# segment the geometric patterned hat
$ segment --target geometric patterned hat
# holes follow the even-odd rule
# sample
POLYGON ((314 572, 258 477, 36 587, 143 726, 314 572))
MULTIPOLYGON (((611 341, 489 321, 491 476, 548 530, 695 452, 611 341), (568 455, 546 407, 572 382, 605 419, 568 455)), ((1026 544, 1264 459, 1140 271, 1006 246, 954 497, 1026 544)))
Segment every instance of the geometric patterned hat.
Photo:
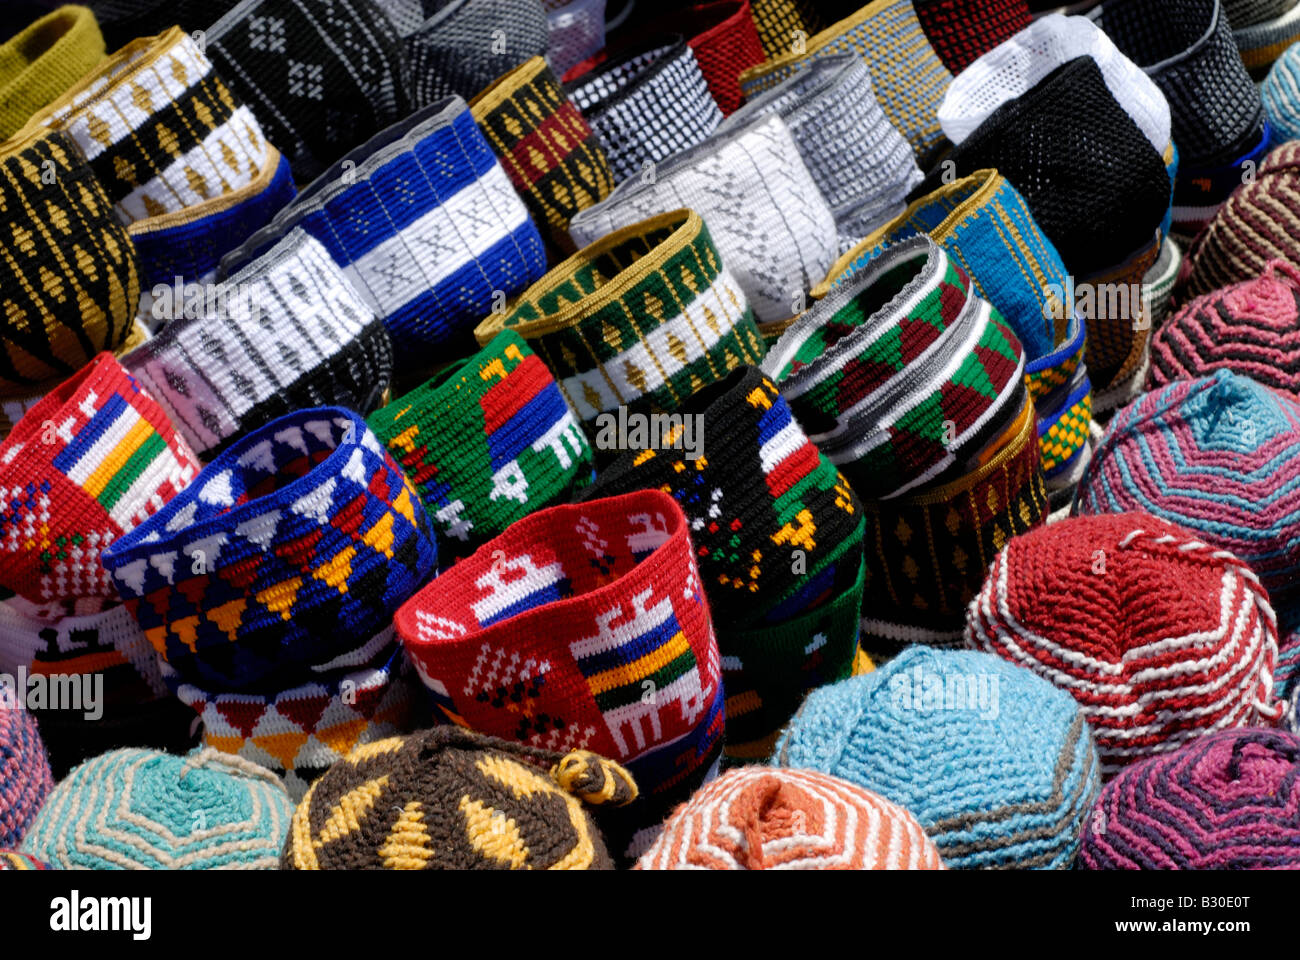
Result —
POLYGON ((936 848, 911 813, 879 796, 836 777, 812 771, 776 768, 746 767, 730 771, 704 787, 672 814, 657 840, 635 865, 638 870, 854 870, 945 869, 936 848))
MULTIPOLYGON (((1293 44, 1286 49, 1272 66, 1261 88, 1261 92, 1271 136, 1271 145, 1275 146, 1300 137, 1300 48, 1293 44)), ((1295 9, 1300 10, 1300 3, 1295 9)))
MULTIPOLYGON (((0 686, 0 848, 15 847, 27 832, 54 785, 46 752, 39 735, 36 720, 25 708, 25 702, 15 702, 15 690, 0 686)), ((16 691, 20 698, 26 691, 16 691)))
POLYGON ((811 0, 751 0, 751 14, 765 54, 769 58, 778 57, 790 51, 792 38, 797 30, 807 38, 823 29, 826 23, 811 0))
POLYGON ((93 12, 88 7, 68 5, 60 8, 37 20, 0 45, 0 141, 9 139, 38 111, 54 100, 100 62, 105 55, 105 43, 93 12))
POLYGON ((1031 17, 1026 0, 915 0, 916 13, 928 39, 947 68, 955 75, 959 74, 973 61, 1030 24, 1031 17))

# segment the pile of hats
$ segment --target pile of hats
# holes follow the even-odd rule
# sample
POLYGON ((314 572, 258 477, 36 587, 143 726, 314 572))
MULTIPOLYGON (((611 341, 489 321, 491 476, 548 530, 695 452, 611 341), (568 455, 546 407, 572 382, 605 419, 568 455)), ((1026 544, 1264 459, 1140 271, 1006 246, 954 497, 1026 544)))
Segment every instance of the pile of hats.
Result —
POLYGON ((1300 5, 1293 0, 1100 0, 1055 13, 1027 0, 690 0, 618 5, 591 0, 87 0, 85 6, 38 0, 0 31, 0 869, 1091 869, 1297 866, 1300 714, 1300 5))

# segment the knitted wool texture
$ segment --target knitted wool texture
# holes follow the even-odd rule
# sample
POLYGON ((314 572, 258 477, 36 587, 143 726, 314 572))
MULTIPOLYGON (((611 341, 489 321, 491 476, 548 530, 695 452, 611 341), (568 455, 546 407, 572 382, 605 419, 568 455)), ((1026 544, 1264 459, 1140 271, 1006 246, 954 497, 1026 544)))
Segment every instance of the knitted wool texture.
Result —
POLYGON ((157 335, 126 356, 123 361, 159 401, 196 451, 209 460, 235 439, 285 414, 305 407, 339 405, 364 414, 378 407, 389 385, 393 359, 387 331, 319 242, 301 229, 294 229, 278 245, 220 284, 195 304, 167 287, 161 304, 175 318, 157 335))
POLYGON ((73 85, 105 57, 105 43, 93 13, 88 7, 68 5, 62 7, 35 21, 0 46, 0 122, 0 140, 8 140, 36 113, 73 85))
POLYGON ((474 331, 480 343, 488 343, 503 327, 515 330, 543 358, 580 421, 589 426, 599 413, 634 403, 671 411, 695 391, 742 365, 760 362, 765 352, 744 293, 715 247, 708 229, 697 213, 681 209, 617 231, 566 260, 516 300, 508 314, 490 316, 474 331))
POLYGON ((1174 288, 1183 263, 1183 253, 1178 243, 1167 236, 1162 245, 1160 256, 1143 279, 1143 295, 1146 301, 1145 313, 1149 317, 1156 332, 1153 336, 1151 350, 1155 350, 1155 342, 1159 339, 1161 327, 1169 313, 1174 288))
POLYGON ((542 58, 537 56, 499 78, 471 102, 472 114, 537 224, 543 227, 552 244, 571 253, 574 248, 568 232, 569 221, 582 209, 602 200, 615 186, 604 151, 576 106, 566 97, 554 73, 542 58))
POLYGON ((849 283, 819 301, 785 333, 765 360, 764 370, 776 379, 802 425, 831 460, 840 466, 860 498, 883 499, 945 483, 963 474, 971 462, 1016 419, 1026 402, 1022 347, 998 313, 974 291, 968 275, 930 238, 919 236, 890 247, 849 283))
POLYGON ((1087 723, 1071 697, 1028 671, 982 653, 914 647, 876 671, 810 693, 778 745, 774 766, 819 771, 845 780, 909 810, 931 838, 948 868, 1070 868, 1078 848, 1080 828, 1099 787, 1097 755, 1087 723))
POLYGON ((825 22, 811 0, 751 0, 751 14, 766 57, 774 58, 790 52, 801 38, 803 42, 824 28, 825 22))
POLYGON ((914 0, 916 13, 927 38, 946 67, 956 76, 981 55, 1002 43, 1029 25, 1032 19, 1025 0, 914 0))
POLYGON ((117 349, 129 337, 139 295, 139 259, 124 227, 115 219, 109 198, 71 139, 64 132, 32 131, 0 145, 0 303, 5 319, 0 324, 0 397, 29 397, 54 381, 72 375, 100 351, 117 349))
POLYGON ((802 158, 834 216, 836 227, 841 236, 862 237, 902 210, 907 193, 923 179, 910 146, 886 118, 874 96, 870 74, 861 58, 852 53, 823 57, 770 90, 754 98, 728 120, 722 131, 735 130, 759 114, 779 114, 790 130, 802 158))
POLYGON ((535 57, 547 55, 549 45, 549 34, 546 14, 539 0, 439 0, 425 3, 427 20, 403 38, 410 66, 411 98, 415 107, 422 108, 454 94, 468 100, 490 86, 496 78, 535 57))
POLYGON ((140 258, 141 296, 138 315, 152 331, 169 320, 180 319, 176 299, 183 302, 184 284, 210 283, 214 278, 222 257, 268 223, 277 211, 294 198, 296 191, 288 162, 268 141, 266 159, 258 176, 246 186, 175 212, 135 221, 127 230, 140 258))
POLYGON ((1193 379, 1211 374, 1217 370, 1229 370, 1294 396, 1300 396, 1300 269, 1279 259, 1269 263, 1261 277, 1208 293, 1188 303, 1157 329, 1152 339, 1150 369, 1147 378, 1147 389, 1155 389, 1179 379, 1193 379))
POLYGON ((48 865, 41 861, 27 855, 13 851, 0 851, 0 870, 44 870, 49 869, 48 865))
POLYGON ((720 658, 685 516, 669 494, 647 490, 581 504, 551 507, 529 516, 438 577, 397 612, 396 630, 439 710, 459 726, 548 750, 592 750, 626 766, 648 799, 630 811, 644 828, 656 822, 701 783, 721 744, 724 716, 720 658))
POLYGON ((0 554, 0 586, 37 603, 113 597, 112 583, 101 563, 106 548, 173 499, 199 472, 197 459, 162 409, 112 355, 102 354, 31 409, 0 446, 0 554))
POLYGON ((398 372, 417 371, 428 362, 431 349, 460 350, 469 339, 470 324, 488 313, 501 296, 512 297, 544 274, 546 260, 540 235, 464 101, 456 96, 411 115, 349 154, 308 187, 265 228, 223 260, 222 273, 227 276, 275 243, 297 225, 319 240, 389 330, 398 372))
POLYGON ((1272 696, 1277 644, 1277 619, 1255 574, 1231 553, 1211 547, 1177 526, 1140 513, 1071 518, 1014 538, 994 561, 978 598, 970 605, 965 643, 1032 670, 1076 698, 1094 734, 1104 776, 1152 754, 1169 752, 1211 731, 1228 727, 1271 726, 1282 716, 1283 704, 1272 696))
POLYGON ((1232 9, 1233 4, 1224 0, 1223 10, 1233 28, 1232 35, 1243 61, 1253 78, 1258 78, 1266 73, 1280 56, 1300 38, 1300 8, 1294 0, 1283 0, 1280 4, 1273 2, 1266 5, 1273 8, 1266 13, 1261 9, 1253 16, 1247 17, 1245 22, 1239 22, 1232 9))
POLYGON ((1296 786, 1300 757, 1300 737, 1277 730, 1234 730, 1205 735, 1175 752, 1133 765, 1106 785, 1083 829, 1078 864, 1085 869, 1294 869, 1300 865, 1300 816, 1296 786))
POLYGON ((709 89, 694 52, 679 35, 666 44, 656 41, 611 60, 566 86, 565 90, 596 133, 606 155, 616 184, 645 171, 648 164, 659 164, 708 138, 724 119, 709 89))
POLYGON ((637 861, 636 870, 944 870, 937 848, 909 812, 877 795, 838 778, 810 771, 748 767, 730 771, 706 786, 673 813, 653 846, 637 861))
POLYGON ((292 827, 283 851, 282 868, 300 870, 612 870, 613 864, 601 834, 584 805, 623 804, 635 799, 638 789, 626 769, 584 750, 566 754, 534 749, 452 727, 441 727, 403 738, 390 738, 357 749, 318 781, 294 813, 292 827), (357 812, 340 823, 336 811, 355 808, 357 812))
POLYGON ((644 489, 661 489, 675 498, 689 520, 692 541, 718 634, 726 693, 726 751, 734 757, 763 757, 807 690, 849 676, 857 647, 862 578, 862 510, 844 478, 804 435, 774 384, 755 367, 745 367, 694 394, 681 408, 676 433, 641 440, 619 433, 612 422, 601 425, 596 442, 625 450, 583 495, 588 500, 644 489), (703 450, 688 451, 681 442, 681 425, 690 417, 703 450), (802 551, 801 563, 790 563, 793 550, 802 551))
POLYGON ((290 0, 243 0, 205 30, 207 52, 236 93, 255 110, 269 139, 287 156, 299 182, 308 182, 347 151, 412 112, 406 55, 396 28, 370 0, 333 0, 307 5, 290 0))
POLYGON ((734 274, 759 321, 782 320, 798 312, 803 295, 824 277, 837 252, 834 217, 802 159, 793 136, 780 116, 757 116, 733 130, 722 132, 656 167, 653 179, 635 178, 622 182, 606 200, 575 215, 569 230, 579 246, 587 245, 623 227, 685 206, 704 217, 729 269, 734 274))
POLYGON ((685 36, 714 99, 724 117, 736 111, 745 100, 738 78, 744 70, 762 63, 765 55, 752 15, 750 0, 711 0, 711 2, 696 3, 680 11, 674 11, 663 19, 685 36))
POLYGON ((269 771, 209 749, 182 757, 144 749, 122 749, 106 753, 78 767, 54 789, 24 842, 22 852, 48 862, 55 869, 138 870, 275 869, 294 808, 283 786, 269 771))
POLYGON ((1125 55, 1142 67, 1166 95, 1171 111, 1174 138, 1189 174, 1201 168, 1218 166, 1241 154, 1244 148, 1258 137, 1264 115, 1259 92, 1244 66, 1219 0, 1106 0, 1089 15, 1125 55))
POLYGON ((81 150, 125 223, 176 211, 249 184, 257 177, 266 158, 265 138, 254 114, 227 86, 193 38, 174 27, 157 36, 140 38, 120 50, 30 121, 29 126, 56 126, 65 130, 81 150))
POLYGON ((1268 124, 1264 123, 1261 129, 1249 143, 1242 154, 1216 167, 1187 170, 1175 183, 1172 213, 1172 221, 1175 234, 1185 242, 1193 240, 1235 190, 1253 177, 1268 153, 1272 137, 1268 124))
POLYGON ((940 188, 912 203, 900 216, 867 237, 833 263, 826 282, 813 289, 813 296, 822 298, 854 276, 891 244, 924 232, 968 275, 978 294, 991 303, 1016 334, 1025 352, 1025 380, 1036 411, 1039 443, 1045 479, 1053 488, 1073 485, 1086 458, 1092 407, 1091 385, 1084 360, 1085 322, 1069 304, 1071 284, 1068 272, 1053 244, 1038 227, 1021 194, 995 170, 982 170, 940 188))
POLYGON ((1188 299, 1261 275, 1271 260, 1278 258, 1300 267, 1300 172, 1300 143, 1289 142, 1271 151, 1259 166, 1253 181, 1241 184, 1216 213, 1195 243, 1188 250, 1179 296, 1188 299))
POLYGON ((1300 585, 1300 459, 1300 408, 1295 399, 1225 369, 1198 380, 1181 380, 1142 396, 1116 413, 1081 480, 1073 513, 1088 514, 1144 511, 1178 524, 1212 545, 1236 555, 1256 572, 1277 608, 1292 600, 1300 585))
POLYGON ((1273 64, 1261 89, 1261 93, 1271 137, 1270 147, 1276 147, 1290 140, 1300 139, 1300 48, 1292 44, 1273 64))
POLYGON ((13 691, 7 687, 0 694, 0 847, 15 847, 28 831, 54 785, 46 753, 38 732, 36 721, 21 703, 15 703, 13 691))
POLYGON ((472 357, 446 371, 370 416, 368 425, 406 471, 437 532, 443 565, 470 553, 536 509, 568 500, 571 493, 591 481, 593 458, 592 449, 546 365, 515 332, 506 329, 472 357))
POLYGON ((952 77, 925 37, 911 0, 874 0, 848 18, 837 22, 793 49, 741 74, 740 83, 748 98, 767 90, 804 68, 810 60, 845 52, 857 53, 865 61, 871 73, 876 96, 887 117, 912 146, 922 167, 928 167, 943 149, 943 138, 935 114, 952 77))

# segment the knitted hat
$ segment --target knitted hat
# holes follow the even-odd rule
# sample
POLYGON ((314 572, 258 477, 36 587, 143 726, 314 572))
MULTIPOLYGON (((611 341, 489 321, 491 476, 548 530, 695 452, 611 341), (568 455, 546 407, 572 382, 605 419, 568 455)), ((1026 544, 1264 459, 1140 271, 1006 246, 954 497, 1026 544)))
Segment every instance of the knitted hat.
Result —
POLYGON ((1272 259, 1282 259, 1300 267, 1300 192, 1300 143, 1292 141, 1272 150, 1258 167, 1253 177, 1242 183, 1221 207, 1188 251, 1179 296, 1185 300, 1258 276, 1272 259))
POLYGON ((1227 369, 1294 396, 1300 396, 1300 268, 1279 259, 1270 262, 1260 277, 1202 295, 1183 307, 1154 333, 1151 350, 1152 360, 1147 382, 1150 390, 1180 379, 1192 379, 1227 369))
POLYGON ((38 403, 0 445, 0 556, 0 586, 37 603, 114 596, 110 578, 101 565, 103 551, 181 492, 198 472, 198 461, 160 407, 112 355, 102 354, 38 403))
POLYGON ((1245 0, 1224 0, 1223 8, 1231 27, 1233 38, 1244 63, 1254 78, 1262 77, 1285 51, 1300 39, 1300 7, 1295 0, 1266 0, 1262 3, 1245 0), (1243 5, 1256 8, 1253 13, 1241 14, 1243 5))
POLYGON ((825 27, 825 21, 817 10, 813 0, 751 0, 751 15, 767 58, 775 58, 791 51, 799 40, 806 41, 825 27))
POLYGON ((1127 513, 1068 519, 1012 539, 994 561, 979 597, 971 604, 966 631, 966 645, 995 654, 1034 671, 1076 698, 1093 731, 1104 774, 1113 774, 1135 760, 1173 750, 1208 731, 1239 726, 1273 726, 1284 707, 1272 694, 1277 645, 1276 617, 1254 572, 1232 554, 1206 545, 1185 530, 1146 514, 1127 513))
POLYGON ((73 85, 105 57, 105 44, 93 12, 87 6, 63 6, 32 23, 0 46, 0 132, 0 140, 8 140, 36 113, 73 85))
POLYGON ((812 692, 778 744, 775 766, 819 771, 845 780, 909 810, 932 839, 948 868, 1070 868, 1077 850, 1080 827, 1098 789, 1098 759, 1087 722, 1071 697, 1028 671, 983 653, 912 647, 881 669, 812 692))
POLYGON ((1161 247, 1160 257, 1143 278, 1142 293, 1145 300, 1145 315, 1149 317, 1153 328, 1157 332, 1153 336, 1152 349, 1155 350, 1154 341, 1159 338, 1159 331, 1169 312, 1174 288, 1183 263, 1183 254, 1180 245, 1167 235, 1161 247))
POLYGON ((436 551, 418 495, 358 414, 329 407, 297 411, 243 436, 206 467, 198 479, 151 519, 117 540, 101 559, 155 649, 182 678, 210 690, 277 690, 312 673, 365 661, 347 659, 361 651, 372 654, 373 639, 389 625, 392 613, 435 569, 436 551))
POLYGON ((766 57, 752 15, 750 0, 707 0, 667 14, 662 20, 686 37, 711 93, 724 117, 731 114, 745 101, 738 79, 743 70, 762 63, 766 57))
POLYGON ((441 0, 424 4, 427 17, 421 25, 403 38, 410 66, 411 98, 415 107, 423 108, 454 94, 467 100, 489 87, 495 79, 536 56, 546 56, 548 49, 548 27, 546 14, 539 0, 441 0))
POLYGON ((973 290, 968 276, 946 252, 923 235, 893 245, 848 283, 821 299, 783 335, 764 363, 764 370, 776 379, 803 427, 844 474, 863 499, 885 499, 943 484, 967 473, 1026 407, 1023 352, 1018 339, 994 309, 973 290))
POLYGON ((46 870, 50 867, 43 862, 27 855, 13 851, 0 851, 0 870, 46 870))
POLYGON ((755 367, 745 367, 695 393, 680 408, 676 431, 690 425, 694 446, 688 449, 677 433, 645 439, 618 434, 612 414, 596 433, 597 446, 616 446, 624 450, 582 495, 589 500, 648 488, 669 492, 685 512, 722 654, 727 704, 727 754, 751 759, 766 756, 777 733, 810 688, 849 676, 856 652, 862 581, 862 508, 833 464, 806 438, 774 384, 755 367))
POLYGON ((586 806, 619 805, 635 800, 638 788, 626 770, 611 761, 579 749, 567 754, 529 747, 451 727, 440 727, 407 737, 394 737, 361 747, 327 772, 297 807, 281 861, 283 870, 455 870, 478 869, 612 870, 613 864, 601 835, 586 806), (336 810, 352 809, 357 796, 368 799, 340 822, 336 810))
POLYGON ((1296 807, 1295 787, 1300 766, 1300 736, 1274 730, 1233 730, 1204 735, 1176 752, 1134 764, 1105 786, 1083 828, 1078 863, 1085 869, 1294 869, 1300 865, 1300 819, 1296 807))
POLYGON ((1171 220, 1174 233, 1184 242, 1192 242, 1236 189, 1254 177, 1269 151, 1273 136, 1266 121, 1241 154, 1218 166, 1187 170, 1176 180, 1171 220))
POLYGON ((388 328, 399 372, 417 372, 430 361, 430 350, 460 350, 468 339, 470 325, 498 304, 520 292, 545 272, 545 254, 537 229, 463 100, 455 96, 411 115, 346 156, 304 190, 262 230, 222 261, 222 274, 227 276, 266 250, 297 225, 321 242, 388 328))
POLYGON ((474 332, 480 343, 486 344, 505 327, 522 335, 552 370, 569 405, 584 424, 590 424, 599 413, 637 402, 670 411, 703 385, 720 379, 738 366, 760 362, 765 352, 744 293, 713 244, 711 234, 697 213, 682 209, 618 230, 563 262, 517 299, 509 313, 489 316, 474 332))
POLYGON ((558 76, 563 76, 568 69, 601 51, 605 46, 606 0, 541 0, 547 12, 549 51, 546 58, 558 76))
POLYGON ((371 415, 367 423, 407 473, 437 533, 443 565, 468 554, 534 510, 569 499, 570 494, 591 481, 593 456, 589 443, 546 365, 514 331, 504 330, 472 358, 454 366, 371 415))
POLYGON ((658 838, 635 866, 641 870, 851 870, 944 869, 939 853, 911 813, 877 795, 838 778, 810 771, 746 767, 728 772, 702 789, 673 813, 658 838))
POLYGON ((1074 513, 1088 514, 1144 511, 1181 525, 1215 547, 1231 552, 1249 565, 1260 578, 1276 608, 1293 599, 1300 584, 1300 408, 1294 398, 1222 368, 1210 376, 1195 380, 1181 380, 1146 394, 1116 413, 1080 482, 1074 513))
POLYGON ((127 230, 140 258, 141 292, 139 315, 150 329, 157 329, 167 318, 154 316, 158 297, 166 298, 177 283, 186 284, 210 283, 214 278, 222 257, 268 223, 278 210, 293 199, 296 192, 288 161, 267 141, 267 154, 260 173, 245 186, 178 211, 135 221, 127 230))
POLYGON ((14 691, 12 678, 6 677, 8 684, 0 687, 0 847, 15 847, 31 827, 36 816, 54 785, 44 746, 39 736, 36 721, 14 697, 21 699, 22 691, 14 691))
POLYGON ((935 115, 952 76, 926 39, 911 0, 873 0, 849 17, 837 22, 793 49, 741 74, 741 86, 748 98, 774 86, 804 67, 811 60, 843 52, 855 52, 864 59, 870 71, 877 99, 891 122, 911 144, 922 167, 928 167, 943 149, 943 137, 935 115))
POLYGON ((54 381, 72 375, 101 350, 116 350, 130 334, 139 294, 139 259, 125 229, 115 218, 106 193, 68 135, 58 131, 29 131, 0 145, 0 304, 4 318, 0 325, 0 397, 30 397, 54 381))
POLYGON ((721 745, 723 706, 720 657, 685 517, 673 498, 663 492, 646 490, 588 503, 547 508, 523 519, 430 583, 396 613, 396 630, 439 710, 460 726, 545 749, 594 751, 626 765, 646 798, 628 811, 638 829, 654 826, 704 779, 721 745))
POLYGON ((852 278, 891 244, 924 232, 963 267, 978 294, 988 300, 1009 325, 1024 348, 1026 383, 1035 406, 1045 479, 1053 489, 1072 485, 1086 460, 1092 402, 1091 385, 1084 362, 1085 322, 1073 309, 1070 277, 1053 244, 1039 229, 1020 193, 995 170, 982 170, 944 186, 910 204, 900 216, 850 249, 830 269, 827 280, 812 291, 819 298, 852 278))
POLYGON ((1300 139, 1300 48, 1293 44, 1284 51, 1271 68, 1261 88, 1261 92, 1270 133, 1270 146, 1275 147, 1290 140, 1300 139))
POLYGON ((793 136, 801 156, 833 214, 840 236, 863 236, 902 210, 907 193, 923 178, 910 147, 885 116, 874 97, 870 74, 863 60, 854 53, 823 57, 768 91, 754 98, 728 120, 722 130, 729 133, 759 114, 779 113, 793 136))
POLYGON ((824 277, 838 250, 834 217, 802 159, 794 138, 780 116, 757 116, 682 153, 656 167, 653 177, 638 177, 622 182, 606 200, 575 215, 569 229, 578 245, 587 245, 621 228, 684 206, 697 211, 706 221, 728 268, 735 276, 759 320, 778 321, 799 312, 805 293, 824 277))
POLYGON ((470 103, 472 114, 537 224, 543 228, 548 239, 560 248, 572 253, 573 246, 568 233, 569 222, 578 211, 603 199, 613 189, 614 181, 604 153, 590 127, 564 92, 545 60, 537 56, 499 78, 470 103))
POLYGON ((1089 15, 1121 51, 1149 74, 1166 95, 1171 109, 1173 137, 1183 158, 1186 174, 1224 164, 1240 155, 1258 136, 1264 118, 1259 93, 1246 70, 1219 0, 1106 0, 1089 15))
POLYGON ((1025 0, 915 0, 916 14, 928 39, 944 64, 954 75, 959 74, 984 53, 996 47, 1030 24, 1031 16, 1025 0))
POLYGON ((205 30, 207 52, 236 93, 263 119, 265 134, 290 159, 296 179, 307 183, 343 154, 412 111, 406 54, 394 25, 370 0, 334 0, 317 11, 291 0, 242 0, 205 30))
POLYGON ((139 748, 108 752, 81 765, 54 789, 23 843, 22 852, 48 862, 54 869, 200 869, 276 869, 278 852, 288 832, 293 807, 284 787, 272 774, 254 765, 212 750, 196 751, 184 757, 139 748))
POLYGON ((266 161, 265 139, 254 113, 231 92, 195 40, 175 26, 157 36, 141 38, 122 48, 29 122, 29 126, 55 126, 65 130, 78 145, 125 223, 178 210, 255 181, 266 161))
POLYGON ((378 407, 389 384, 393 359, 387 331, 318 241, 296 227, 275 247, 220 284, 196 292, 164 286, 153 309, 175 317, 157 335, 125 357, 124 362, 166 409, 179 429, 204 459, 210 459, 236 438, 292 411, 319 405, 342 405, 363 415, 378 407))
POLYGON ((1075 58, 1084 55, 1093 57, 1113 98, 1126 111, 1157 152, 1163 154, 1171 140, 1170 108, 1164 94, 1145 72, 1117 49, 1111 39, 1087 17, 1047 14, 988 51, 955 76, 937 113, 945 135, 955 144, 961 144, 1003 104, 1029 92, 1052 71, 1075 58))
POLYGON ((598 135, 616 183, 643 172, 648 164, 658 164, 711 136, 723 117, 709 89, 693 50, 678 36, 665 43, 661 39, 634 48, 565 86, 566 92, 598 135))

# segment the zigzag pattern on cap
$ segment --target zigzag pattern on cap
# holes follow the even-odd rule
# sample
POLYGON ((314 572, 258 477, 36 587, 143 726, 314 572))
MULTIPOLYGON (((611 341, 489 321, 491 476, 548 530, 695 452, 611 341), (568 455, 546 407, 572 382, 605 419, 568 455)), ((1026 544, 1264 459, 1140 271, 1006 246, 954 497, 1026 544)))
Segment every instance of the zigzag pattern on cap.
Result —
POLYGON ((1171 524, 1140 513, 1069 519, 1012 539, 993 562, 980 595, 971 603, 966 631, 967 644, 1028 668, 1075 697, 1091 727, 1106 776, 1154 752, 1169 752, 1209 731, 1229 727, 1271 725, 1281 717, 1283 704, 1272 697, 1273 671, 1277 655, 1277 619, 1255 574, 1231 553, 1213 548, 1171 524))

